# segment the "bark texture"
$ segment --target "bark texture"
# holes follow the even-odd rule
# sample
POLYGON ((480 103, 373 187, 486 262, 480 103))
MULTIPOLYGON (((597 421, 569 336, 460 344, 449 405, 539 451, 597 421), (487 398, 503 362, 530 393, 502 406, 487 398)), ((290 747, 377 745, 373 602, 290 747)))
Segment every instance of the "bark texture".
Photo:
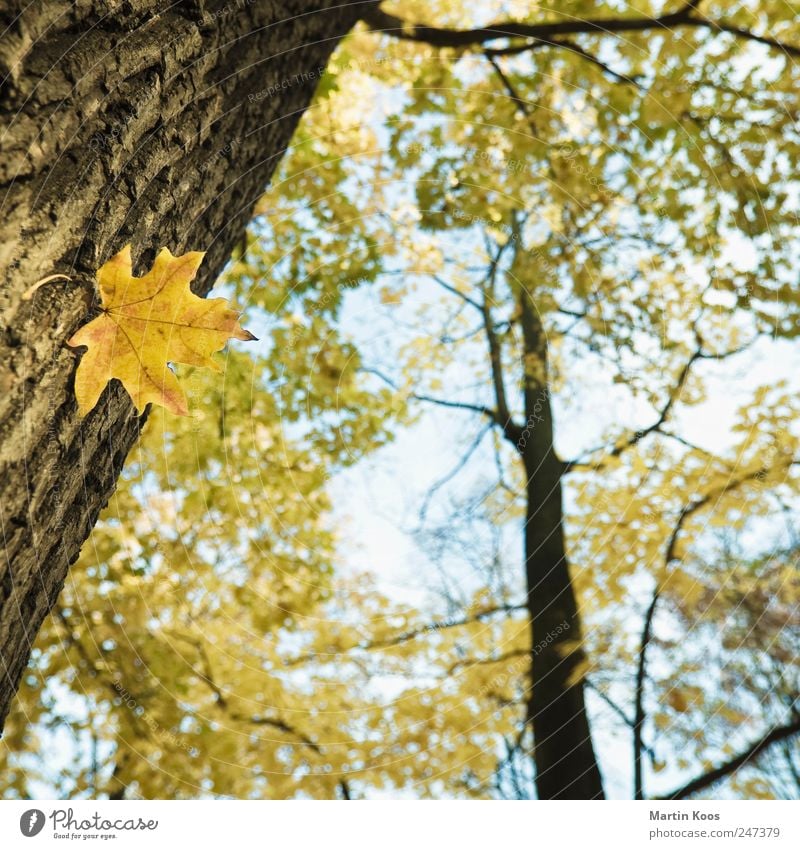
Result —
POLYGON ((191 248, 209 251, 194 288, 206 294, 229 257, 312 95, 329 54, 356 20, 358 7, 338 6, 330 0, 217 0, 76 0, 5 0, 0 17, 0 311, 0 729, 41 623, 58 595, 70 566, 108 499, 142 422, 121 387, 112 383, 96 409, 83 421, 78 419, 72 381, 79 355, 64 343, 92 311, 94 270, 130 241, 138 274, 144 271, 162 245, 179 254, 191 248), (33 284, 54 272, 71 276, 42 286, 29 300, 23 297, 33 284))
POLYGON ((532 687, 527 707, 534 737, 537 796, 541 799, 602 799, 604 795, 601 776, 594 750, 585 706, 582 665, 584 660, 579 613, 566 555, 563 526, 562 479, 563 465, 556 454, 553 443, 553 419, 549 390, 546 336, 530 294, 523 290, 519 296, 524 348, 526 426, 518 444, 524 462, 527 482, 525 557, 532 644, 532 687))

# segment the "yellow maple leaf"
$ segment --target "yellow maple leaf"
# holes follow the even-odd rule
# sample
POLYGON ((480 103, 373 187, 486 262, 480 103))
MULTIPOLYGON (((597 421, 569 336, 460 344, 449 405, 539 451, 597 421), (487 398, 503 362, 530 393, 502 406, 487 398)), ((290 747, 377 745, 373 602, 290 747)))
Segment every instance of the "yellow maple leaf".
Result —
POLYGON ((98 269, 97 278, 101 301, 101 315, 79 329, 66 344, 87 347, 76 372, 75 391, 81 416, 85 416, 97 403, 104 388, 112 378, 120 379, 140 413, 149 402, 160 405, 179 415, 188 415, 187 399, 168 363, 180 363, 220 370, 210 355, 222 349, 229 339, 254 340, 254 336, 239 325, 239 313, 228 308, 226 299, 202 299, 188 288, 204 257, 204 252, 192 252, 176 257, 166 248, 161 249, 151 270, 141 278, 133 277, 130 245, 128 245, 98 269))

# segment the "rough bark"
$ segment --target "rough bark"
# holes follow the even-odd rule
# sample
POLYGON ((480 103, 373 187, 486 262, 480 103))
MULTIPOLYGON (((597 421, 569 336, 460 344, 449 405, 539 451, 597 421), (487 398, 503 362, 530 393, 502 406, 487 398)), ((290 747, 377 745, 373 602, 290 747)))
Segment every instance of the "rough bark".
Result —
POLYGON ((163 245, 178 254, 190 248, 209 251, 194 290, 206 294, 226 262, 309 100, 332 49, 354 22, 359 7, 336 6, 331 0, 219 0, 203 4, 202 0, 37 0, 10 0, 0 12, 0 188, 0 564, 0 729, 30 654, 31 645, 102 507, 106 504, 141 424, 124 390, 113 384, 87 419, 78 420, 72 380, 79 356, 64 343, 92 311, 92 276, 99 265, 130 241, 140 274, 163 245), (55 272, 70 275, 71 282, 55 281, 40 288, 29 301, 22 297, 36 281, 55 272))
POLYGON ((601 776, 593 747, 584 699, 580 618, 565 549, 561 481, 563 465, 555 453, 553 442, 553 420, 548 381, 548 357, 545 333, 530 295, 523 290, 520 295, 520 311, 523 334, 525 379, 524 394, 526 425, 517 444, 525 466, 527 482, 527 503, 525 537, 526 572, 533 652, 531 689, 528 710, 534 736, 537 795, 541 799, 600 799, 604 796, 601 776))

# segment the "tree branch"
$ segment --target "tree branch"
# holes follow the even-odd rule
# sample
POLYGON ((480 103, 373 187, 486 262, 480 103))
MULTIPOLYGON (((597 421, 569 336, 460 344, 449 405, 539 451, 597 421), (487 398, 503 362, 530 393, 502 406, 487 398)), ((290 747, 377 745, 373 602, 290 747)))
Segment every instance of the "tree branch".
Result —
POLYGON ((498 613, 508 613, 526 609, 526 604, 505 604, 486 609, 472 616, 432 623, 410 630, 392 638, 372 642, 362 647, 369 650, 381 648, 388 648, 416 638, 425 634, 436 633, 442 630, 465 626, 476 622, 480 622, 498 613))
POLYGON ((467 295, 448 283, 438 275, 434 274, 430 276, 436 283, 450 293, 456 296, 465 303, 470 305, 477 311, 482 313, 481 305, 467 295))
MULTIPOLYGON (((650 425, 633 433, 627 440, 618 444, 607 454, 611 457, 618 457, 626 450, 634 446, 651 434, 659 431, 666 421, 675 403, 683 388, 694 363, 701 358, 701 351, 697 350, 691 356, 680 372, 674 389, 670 392, 666 401, 659 412, 657 419, 650 425)), ((594 464, 577 459, 565 462, 564 467, 565 474, 577 469, 597 471, 601 470, 604 464, 603 459, 594 464)), ((589 453, 595 453, 596 450, 589 453)))
MULTIPOLYGON (((641 762, 643 748, 642 733, 645 719, 644 704, 644 687, 646 672, 646 653, 652 637, 652 624, 660 596, 660 585, 657 585, 645 616, 641 639, 635 689, 635 714, 633 726, 634 736, 633 748, 634 768, 634 798, 638 800, 644 799, 643 775, 641 762)), ((677 558, 677 544, 687 519, 714 499, 719 498, 749 481, 758 478, 765 470, 760 469, 728 482, 715 490, 690 502, 681 509, 665 548, 664 565, 668 568, 677 558)))
POLYGON ((499 418, 496 412, 490 408, 482 405, 477 405, 466 402, 449 401, 447 400, 416 393, 412 393, 410 397, 416 400, 448 408, 464 410, 479 413, 488 417, 499 423, 499 418))
POLYGON ((505 73, 495 57, 497 54, 493 51, 487 50, 483 52, 487 59, 500 80, 510 98, 515 104, 522 115, 530 125, 535 136, 538 132, 534 122, 527 102, 519 95, 508 77, 505 73))
POLYGON ((634 798, 639 801, 644 799, 642 760, 643 746, 643 731, 645 719, 644 702, 644 689, 646 674, 646 659, 647 651, 652 635, 652 625, 659 597, 659 589, 657 585, 646 613, 641 637, 635 687, 635 712, 633 726, 634 793, 634 798))
POLYGON ((203 671, 193 670, 214 694, 216 705, 227 714, 232 720, 258 726, 268 726, 295 738, 316 753, 321 755, 321 749, 313 740, 281 719, 256 715, 250 716, 231 710, 223 690, 216 684, 211 667, 210 659, 203 643, 181 634, 180 638, 194 646, 203 664, 203 671))
POLYGON ((451 675, 463 668, 472 668, 477 666, 497 664, 520 657, 530 657, 531 653, 529 648, 511 650, 496 657, 473 659, 465 659, 457 661, 447 669, 447 674, 451 675))
MULTIPOLYGON (((458 409, 477 413, 486 416, 496 423, 500 424, 499 416, 496 411, 486 406, 467 402, 451 401, 421 394, 415 393, 410 393, 409 397, 416 400, 452 409, 458 409)), ((364 367, 362 371, 377 377, 393 389, 399 392, 399 388, 396 383, 377 369, 368 367, 364 367)))
POLYGON ((723 485, 690 502, 683 507, 678 515, 675 525, 668 541, 665 553, 664 564, 667 567, 677 559, 677 546, 680 535, 688 518, 714 500, 718 499, 741 486, 749 481, 761 479, 769 469, 762 467, 728 481, 723 485))
MULTIPOLYGON (((527 609, 525 604, 504 604, 489 608, 470 616, 430 623, 409 630, 395 636, 363 643, 352 648, 363 651, 390 648, 412 640, 418 637, 448 629, 456 628, 482 621, 499 613, 511 613, 527 609)), ((312 653, 308 653, 284 661, 283 666, 288 667, 321 660, 319 655, 312 653)))
POLYGON ((662 31, 683 27, 698 28, 727 33, 741 39, 757 42, 791 55, 800 57, 800 47, 779 41, 724 22, 713 21, 697 13, 698 2, 688 2, 675 12, 655 18, 647 17, 584 19, 577 18, 553 22, 531 23, 504 21, 492 23, 487 26, 464 30, 459 30, 410 23, 394 15, 385 12, 376 5, 366 7, 361 19, 373 30, 400 39, 421 42, 439 48, 465 48, 482 46, 499 39, 525 39, 529 44, 510 48, 517 52, 545 43, 549 44, 558 36, 583 34, 602 35, 641 32, 652 30, 662 31))
POLYGON ((316 753, 321 755, 321 747, 303 733, 298 731, 287 723, 282 720, 273 718, 258 716, 248 716, 231 713, 231 718, 235 720, 255 725, 268 726, 276 729, 290 736, 295 737, 306 746, 316 753))
POLYGON ((691 9, 683 9, 678 12, 656 18, 649 17, 605 19, 573 19, 535 24, 511 21, 500 21, 478 28, 459 30, 410 23, 375 6, 367 8, 361 18, 371 29, 400 39, 421 42, 440 48, 462 48, 482 45, 495 40, 520 38, 541 41, 564 35, 587 34, 597 34, 601 35, 669 28, 680 25, 709 26, 706 22, 691 17, 691 9))
MULTIPOLYGON (((628 728, 633 728, 634 723, 621 707, 605 692, 594 682, 587 678, 584 681, 584 686, 596 694, 622 721, 628 728)), ((651 761, 655 761, 655 751, 651 748, 642 742, 642 750, 650 757, 651 761)))
POLYGON ((494 426, 494 422, 488 421, 480 430, 467 450, 456 465, 446 474, 435 482, 429 489, 426 494, 418 514, 421 522, 425 522, 430 504, 434 496, 441 488, 452 480, 466 465, 480 445, 484 437, 494 426))
MULTIPOLYGON (((626 450, 633 447, 648 436, 654 433, 659 433, 672 438, 680 438, 672 434, 667 434, 662 430, 685 385, 694 364, 701 360, 722 360, 740 353, 746 349, 750 343, 734 349, 717 353, 703 351, 703 341, 695 328, 698 345, 679 373, 674 387, 669 393, 667 399, 659 411, 656 420, 647 427, 636 431, 623 442, 616 445, 608 453, 608 457, 618 457, 626 450)), ((590 471, 600 471, 604 466, 604 460, 600 459, 594 464, 578 458, 564 463, 564 474, 577 470, 590 471)), ((596 453, 600 449, 596 448, 588 452, 589 455, 596 453)))
POLYGON ((514 55, 541 47, 563 48, 585 59, 598 67, 606 74, 618 82, 632 85, 641 90, 643 86, 636 77, 632 77, 616 71, 593 54, 573 41, 562 39, 540 39, 535 42, 504 48, 488 48, 484 50, 484 54, 491 61, 500 56, 514 55))
POLYGON ((506 246, 510 243, 506 243, 500 246, 491 261, 485 281, 482 285, 482 296, 481 307, 485 333, 489 350, 492 381, 495 396, 496 410, 496 420, 508 440, 517 443, 519 439, 522 429, 514 422, 508 405, 502 366, 502 349, 495 331, 490 302, 494 297, 494 282, 499 263, 506 246))
POLYGON ((682 787, 661 798, 667 800, 674 800, 685 799, 710 787, 732 774, 742 767, 751 764, 767 749, 774 744, 787 739, 800 732, 800 715, 791 722, 785 725, 774 728, 739 754, 716 768, 694 779, 682 787))
POLYGON ((781 51, 791 56, 800 57, 800 47, 788 44, 784 42, 764 36, 759 35, 750 31, 720 22, 716 23, 705 19, 700 19, 706 21, 706 25, 745 40, 750 40, 781 51))

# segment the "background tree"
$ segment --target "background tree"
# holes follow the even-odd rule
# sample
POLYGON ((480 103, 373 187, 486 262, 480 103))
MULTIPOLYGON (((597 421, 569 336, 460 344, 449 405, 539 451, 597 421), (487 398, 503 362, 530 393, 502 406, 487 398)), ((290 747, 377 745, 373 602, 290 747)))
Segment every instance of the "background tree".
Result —
MULTIPOLYGON (((492 747, 473 772, 451 756, 448 774, 460 792, 529 792, 521 783, 533 774, 517 755, 533 751, 539 796, 595 796, 603 792, 583 703, 588 685, 632 731, 635 795, 644 795, 643 756, 660 763, 645 732, 675 725, 694 735, 722 710, 708 714, 689 682, 697 661, 662 635, 698 615, 698 575, 713 589, 732 567, 704 531, 709 512, 744 538, 755 518, 794 498, 796 448, 792 398, 772 382, 756 390, 739 415, 738 437, 722 450, 697 445, 676 419, 681 408, 701 404, 702 366, 740 356, 763 336, 791 338, 797 333, 796 295, 789 282, 794 261, 796 136, 793 126, 795 23, 756 3, 730 20, 717 5, 692 3, 642 17, 583 2, 536 22, 473 28, 465 10, 443 5, 436 13, 448 27, 409 26, 423 11, 408 3, 401 19, 367 8, 368 23, 391 32, 391 51, 362 32, 340 54, 344 72, 324 85, 314 123, 298 139, 296 170, 287 170, 279 195, 294 217, 287 221, 270 195, 255 226, 261 245, 249 248, 232 272, 232 283, 277 319, 271 369, 287 378, 284 395, 293 409, 319 381, 339 382, 351 357, 328 352, 323 336, 340 309, 337 293, 374 280, 401 327, 420 306, 426 325, 421 337, 393 345, 397 410, 407 401, 470 408, 501 435, 488 459, 499 473, 482 501, 492 526, 525 525, 525 582, 496 576, 466 595, 466 609, 442 623, 406 613, 400 628, 352 643, 346 629, 334 643, 326 632, 313 636, 312 656, 332 646, 355 657, 340 660, 342 677, 361 651, 406 646, 389 664, 407 669, 412 651, 440 671, 439 725, 463 737, 460 724, 482 716, 492 747), (552 423, 570 421, 557 405, 594 400, 592 382, 631 408, 629 426, 602 421, 567 454, 552 423), (387 121, 378 131, 358 107, 382 88, 387 121), (653 674, 652 654, 660 649, 682 676, 680 688, 653 674), (250 287, 268 274, 292 282, 277 293, 250 287), (354 234, 344 198, 355 198, 363 237, 354 234), (293 324, 311 343, 298 350, 288 343, 293 324), (455 306, 431 301, 429 291, 442 292, 455 306), (642 629, 631 635, 632 611, 641 615, 642 629), (344 231, 347 248, 330 248, 344 231), (444 327, 431 337, 433 319, 444 327)), ((745 760, 784 743, 796 729, 793 681, 771 690, 754 674, 751 688, 760 707, 770 699, 769 720, 743 750, 745 760)), ((748 545, 735 573, 771 574, 771 554, 748 545)), ((759 649, 743 635, 732 647, 742 668, 755 668, 759 649)), ((795 590, 778 571, 784 609, 784 626, 796 609, 795 590)), ((718 762, 727 754, 702 735, 700 759, 718 762)), ((362 352, 364 386, 386 387, 362 352)), ((414 711, 394 722, 399 741, 414 729, 414 711)), ((720 729, 756 730, 757 721, 740 716, 720 729)), ((445 743, 428 746, 430 761, 448 756, 445 743)), ((724 777, 744 760, 732 757, 716 777, 724 777)), ((408 695, 424 706, 425 688, 409 688, 408 695)), ((378 419, 386 416, 386 398, 378 402, 378 419)))
MULTIPOLYGON (((777 60, 762 77, 752 77, 753 57, 737 38, 708 39, 708 17, 670 39, 668 67, 641 65, 639 43, 618 45, 619 66, 593 61, 595 39, 566 45, 537 42, 486 50, 477 62, 464 55, 460 65, 423 64, 400 114, 390 115, 388 149, 401 162, 402 175, 391 160, 382 177, 388 182, 417 177, 412 207, 395 204, 410 263, 391 270, 402 277, 398 298, 408 290, 410 275, 427 276, 455 302, 435 336, 430 329, 435 312, 426 299, 420 310, 421 337, 409 344, 412 373, 406 391, 417 400, 478 412, 497 426, 525 462, 527 557, 543 554, 561 532, 559 517, 548 519, 547 498, 557 510, 561 478, 570 474, 586 490, 585 473, 601 473, 603 500, 586 506, 588 517, 597 518, 597 504, 607 505, 614 526, 632 510, 630 483, 614 504, 611 472, 626 450, 656 451, 638 461, 647 481, 659 476, 653 456, 668 453, 666 480, 679 468, 694 489, 659 500, 649 490, 647 511, 659 515, 654 529, 634 518, 635 538, 616 537, 604 556, 622 551, 635 570, 609 563, 608 610, 656 563, 677 582, 680 543, 692 519, 712 505, 734 529, 738 525, 725 503, 753 484, 772 483, 774 498, 791 491, 796 452, 787 420, 761 411, 756 429, 765 442, 753 456, 753 432, 726 457, 698 449, 667 425, 680 403, 700 404, 702 366, 741 354, 761 336, 793 338, 797 327, 796 299, 789 287, 796 233, 792 162, 797 154, 795 133, 783 121, 794 69, 777 60), (558 460, 550 432, 552 381, 560 392, 576 394, 567 367, 578 346, 596 374, 628 389, 638 410, 629 433, 611 427, 606 451, 585 444, 574 460, 558 460), (474 392, 475 334, 490 358, 481 371, 490 394, 474 392), (484 229, 487 248, 470 252, 446 242, 461 227, 467 245, 482 244, 475 229, 484 229), (435 362, 437 337, 453 345, 452 358, 435 362), (557 362, 556 377, 547 378, 545 339, 557 362), (461 375, 464 392, 441 396, 461 375), (527 231, 514 207, 532 215, 527 231), (531 66, 528 51, 549 48, 531 66), (770 112, 751 115, 753 98, 770 112), (753 159, 773 146, 782 154, 753 159), (731 121, 721 118, 737 98, 731 121)), ((566 733, 562 698, 577 697, 567 715, 581 722, 580 682, 569 685, 581 655, 555 647, 535 664, 543 678, 541 707, 530 712, 546 725, 549 706, 562 707, 554 735, 538 734, 562 749, 549 754, 537 745, 538 777, 581 757, 583 767, 564 768, 557 779, 571 785, 580 774, 593 781, 593 756, 578 745, 589 733, 566 733)), ((558 550, 528 585, 534 635, 546 636, 561 618, 549 620, 542 610, 565 612, 550 600, 574 593, 558 550)), ((628 667, 636 671, 632 713, 635 764, 641 765, 649 633, 659 604, 666 605, 660 591, 642 607, 646 633, 628 667)), ((495 40, 502 27, 459 33, 413 28, 408 39, 462 47, 495 40)), ((400 55, 377 71, 389 83, 409 77, 400 55)), ((778 723, 788 733, 797 728, 792 699, 778 723)), ((625 20, 627 31, 647 30, 653 22, 625 20)), ((700 13, 691 3, 669 22, 700 13)), ((583 551, 584 562, 599 563, 597 551, 583 551)), ((635 795, 643 795, 641 768, 637 767, 635 795)), ((397 26, 399 22, 372 16, 377 26, 397 26)), ((753 393, 753 409, 766 397, 764 389, 753 393)), ((572 787, 567 792, 595 795, 596 789, 572 787)), ((565 788, 540 788, 540 795, 556 795, 565 788)), ((556 642, 572 645, 577 629, 556 642)), ((599 656, 613 649, 599 644, 599 656)))
MULTIPOLYGON (((595 565, 610 583, 601 616, 654 580, 641 611, 644 629, 622 668, 632 670, 635 795, 642 796, 647 659, 654 618, 668 603, 662 581, 680 584, 687 534, 699 548, 706 544, 699 522, 710 507, 734 531, 742 524, 729 500, 747 498, 751 511, 769 512, 771 504, 793 493, 797 452, 785 396, 777 395, 763 408, 770 388, 755 389, 734 430, 748 435, 721 453, 696 446, 672 422, 680 406, 702 403, 703 371, 758 344, 760 337, 793 339, 797 329, 796 297, 790 285, 796 235, 796 203, 791 163, 797 157, 796 134, 790 127, 794 48, 725 21, 713 5, 687 4, 672 16, 616 20, 603 28, 577 20, 536 29, 497 26, 474 30, 401 27, 399 19, 370 15, 373 25, 395 30, 407 41, 464 49, 459 63, 419 63, 417 51, 393 52, 374 74, 391 86, 403 79, 403 106, 388 110, 386 156, 359 157, 357 171, 368 167, 394 189, 393 207, 382 212, 395 222, 405 261, 387 269, 402 281, 386 301, 403 300, 416 277, 420 335, 408 344, 405 383, 392 374, 386 382, 418 401, 479 413, 499 430, 527 465, 524 479, 528 577, 527 589, 534 639, 549 635, 564 614, 577 624, 563 549, 547 551, 562 534, 560 486, 569 477, 596 500, 575 505, 600 528, 606 514, 615 529, 631 512, 634 493, 646 489, 645 517, 632 518, 633 535, 609 534, 603 554, 580 545, 580 559, 593 567, 586 591, 597 595, 595 565), (580 442, 573 458, 559 459, 550 430, 554 390, 574 399, 578 384, 570 377, 570 361, 579 372, 620 388, 635 411, 630 428, 608 427, 603 448, 580 442), (456 303, 432 334, 433 307, 419 279, 427 278, 456 303), (655 64, 641 58, 652 26, 675 26, 655 64), (597 59, 609 31, 626 33, 626 41, 616 42, 614 64, 597 59), (585 32, 581 42, 551 43, 550 36, 585 32), (765 49, 760 65, 747 42, 760 40, 765 49), (483 49, 504 34, 521 42, 483 49), (613 472, 629 475, 616 499, 613 472), (402 194, 398 185, 414 180, 414 194, 402 194), (454 350, 446 359, 436 358, 444 342, 454 350), (476 369, 488 391, 475 392, 476 369), (687 487, 667 486, 677 473, 687 487), (623 563, 603 561, 625 551, 623 563)), ((577 626, 533 665, 534 683, 541 674, 540 705, 528 714, 546 726, 551 707, 560 707, 552 734, 538 733, 537 780, 564 784, 538 787, 540 795, 597 795, 598 779, 583 720, 581 657, 577 626)), ((598 657, 613 655, 615 632, 599 621, 592 627, 609 638, 596 647, 598 657)), ((797 730, 792 698, 777 722, 785 736, 797 730)), ((620 625, 632 611, 622 604, 620 625)), ((499 514, 512 515, 513 499, 499 514)), ((400 361, 394 346, 388 361, 400 361)), ((405 313, 396 326, 408 328, 405 313)))

